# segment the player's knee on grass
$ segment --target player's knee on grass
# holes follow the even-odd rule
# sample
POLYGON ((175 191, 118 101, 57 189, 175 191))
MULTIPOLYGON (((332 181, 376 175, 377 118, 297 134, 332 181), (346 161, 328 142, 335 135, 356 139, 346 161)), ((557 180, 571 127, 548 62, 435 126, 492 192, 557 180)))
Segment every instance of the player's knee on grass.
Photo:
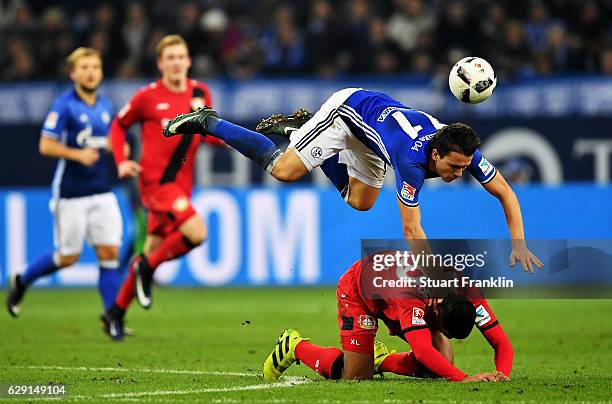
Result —
POLYGON ((348 351, 344 351, 343 360, 342 379, 364 380, 373 379, 374 357, 372 353, 360 353, 348 351))
POLYGON ((194 215, 184 222, 179 229, 185 237, 193 246, 197 246, 201 244, 206 241, 208 234, 208 230, 203 218, 198 215, 194 215))
POLYGON ((274 166, 271 175, 279 181, 288 182, 293 182, 298 180, 308 173, 308 169, 292 149, 288 149, 285 153, 284 152, 274 166))
POLYGON ((58 262, 57 262, 59 267, 62 268, 70 266, 74 264, 79 260, 80 256, 80 254, 74 255, 61 255, 61 253, 58 257, 58 262))

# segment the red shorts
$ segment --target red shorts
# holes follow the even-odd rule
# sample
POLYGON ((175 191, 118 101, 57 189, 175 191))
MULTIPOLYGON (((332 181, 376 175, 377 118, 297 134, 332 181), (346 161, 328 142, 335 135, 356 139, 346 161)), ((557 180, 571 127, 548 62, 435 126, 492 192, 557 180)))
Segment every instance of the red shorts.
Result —
POLYGON ((161 186, 152 191, 146 193, 146 198, 143 197, 143 202, 145 206, 149 211, 147 219, 147 233, 163 237, 175 231, 188 219, 197 214, 193 208, 190 201, 190 195, 175 183, 169 183, 161 186))
POLYGON ((343 350, 360 353, 371 354, 374 352, 374 343, 378 325, 377 319, 363 301, 360 295, 358 287, 360 279, 357 271, 348 270, 340 279, 337 288, 338 324, 340 330, 341 342, 343 350))

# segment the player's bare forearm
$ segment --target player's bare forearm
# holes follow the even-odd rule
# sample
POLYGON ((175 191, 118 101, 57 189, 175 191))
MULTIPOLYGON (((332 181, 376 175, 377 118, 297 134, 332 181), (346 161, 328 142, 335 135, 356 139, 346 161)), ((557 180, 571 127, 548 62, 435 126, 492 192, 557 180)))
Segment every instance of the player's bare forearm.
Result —
POLYGON ((94 164, 98 160, 99 156, 98 152, 94 149, 87 148, 87 149, 72 148, 65 145, 52 138, 45 136, 41 136, 39 143, 39 151, 41 155, 48 157, 75 161, 87 166, 94 164))
POLYGON ((398 203, 402 224, 403 233, 412 251, 416 253, 423 251, 426 253, 432 252, 427 239, 427 237, 420 223, 421 219, 420 209, 418 206, 412 207, 407 206, 398 199, 398 203))
POLYGON ((485 189, 499 200, 503 208, 512 241, 512 252, 510 256, 510 266, 514 266, 517 261, 520 262, 524 270, 534 273, 534 265, 539 268, 543 268, 542 262, 532 253, 527 248, 525 238, 523 221, 519 202, 515 194, 501 174, 497 172, 494 178, 488 183, 484 185, 485 189))
POLYGON ((499 200, 503 208, 510 234, 512 240, 524 240, 524 230, 522 216, 519 203, 515 193, 503 177, 501 173, 497 172, 494 178, 488 183, 483 186, 488 192, 499 200))
MULTIPOLYGON (((398 198, 398 202, 404 235, 408 243, 413 254, 421 254, 425 256, 432 254, 432 249, 425 233, 420 223, 421 216, 419 207, 410 207, 403 204, 398 198)), ((445 273, 442 268, 428 265, 429 260, 424 260, 422 264, 418 267, 424 274, 433 279, 442 279, 451 276, 451 272, 445 273)), ((436 288, 439 297, 443 297, 450 291, 443 288, 436 288)))

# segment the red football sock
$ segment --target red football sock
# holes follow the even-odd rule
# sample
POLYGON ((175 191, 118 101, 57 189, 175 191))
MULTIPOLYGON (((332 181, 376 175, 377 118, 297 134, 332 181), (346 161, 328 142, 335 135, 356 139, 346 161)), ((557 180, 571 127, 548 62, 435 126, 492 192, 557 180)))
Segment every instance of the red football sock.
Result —
POLYGON ((336 379, 341 377, 342 362, 335 364, 338 360, 342 361, 343 355, 343 351, 335 347, 323 347, 313 344, 308 341, 302 341, 296 346, 295 353, 296 358, 328 380, 329 378, 336 379))
POLYGON ((133 265, 130 265, 128 275, 124 281, 116 297, 115 304, 125 311, 133 299, 134 295, 134 289, 135 277, 133 267, 133 265))
POLYGON ((413 352, 407 352, 391 354, 383 361, 379 369, 382 372, 390 372, 399 375, 418 377, 424 377, 422 366, 417 360, 413 352))
POLYGON ((195 247, 189 240, 185 238, 181 232, 177 230, 165 237, 159 246, 147 257, 147 261, 150 267, 154 269, 162 263, 182 256, 195 247))

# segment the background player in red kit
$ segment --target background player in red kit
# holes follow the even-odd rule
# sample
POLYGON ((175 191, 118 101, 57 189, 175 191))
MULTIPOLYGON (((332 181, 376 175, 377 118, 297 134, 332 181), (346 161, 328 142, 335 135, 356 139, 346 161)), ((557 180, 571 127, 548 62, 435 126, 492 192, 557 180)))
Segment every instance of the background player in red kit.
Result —
POLYGON ((471 292, 470 298, 457 294, 450 294, 435 306, 416 289, 404 290, 400 293, 386 293, 370 299, 363 282, 371 281, 367 275, 362 276, 362 272, 372 268, 370 259, 366 258, 353 264, 340 279, 337 287, 338 323, 340 330, 342 350, 335 347, 324 347, 313 344, 296 330, 284 330, 278 340, 276 347, 268 357, 263 367, 264 379, 274 381, 297 359, 327 379, 371 379, 374 373, 390 372, 395 374, 416 377, 442 377, 451 381, 501 381, 509 379, 514 355, 510 342, 485 299, 471 292), (469 376, 453 365, 454 358, 449 338, 465 339, 470 333, 475 324, 493 348, 496 372, 484 373, 469 376), (410 345, 412 351, 399 353, 391 352, 380 342, 374 342, 378 326, 378 319, 382 319, 389 329, 390 334, 400 337, 410 345))
MULTIPOLYGON (((195 152, 202 139, 191 135, 179 136, 176 140, 163 138, 162 130, 169 120, 177 115, 212 104, 210 92, 205 85, 187 77, 191 62, 186 42, 179 35, 168 35, 160 40, 157 46, 157 65, 162 75, 161 79, 139 90, 118 114, 111 127, 111 136, 114 156, 120 178, 139 176, 139 190, 143 204, 148 211, 147 224, 147 234, 143 254, 134 258, 127 277, 114 303, 104 315, 109 325, 108 332, 113 339, 120 340, 123 336, 123 317, 136 292, 139 303, 147 309, 152 305, 151 290, 153 271, 163 262, 180 257, 207 240, 207 229, 203 219, 196 213, 190 202, 193 185, 195 152), (126 139, 126 130, 138 122, 141 126, 142 155, 139 163, 125 158, 123 151, 126 139)), ((218 144, 223 143, 210 137, 205 137, 207 142, 218 144)))

